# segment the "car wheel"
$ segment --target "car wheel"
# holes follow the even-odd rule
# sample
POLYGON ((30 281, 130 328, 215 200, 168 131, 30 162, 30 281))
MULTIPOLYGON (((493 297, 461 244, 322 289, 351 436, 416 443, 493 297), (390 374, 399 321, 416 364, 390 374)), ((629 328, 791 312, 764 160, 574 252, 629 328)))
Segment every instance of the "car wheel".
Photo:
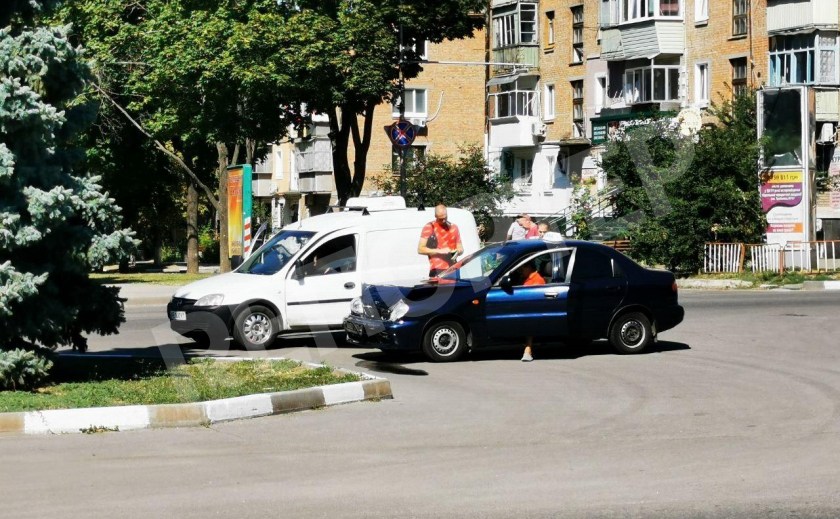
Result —
POLYGON ((277 315, 270 309, 261 305, 253 305, 240 312, 235 320, 234 331, 234 337, 237 343, 246 349, 250 350, 266 348, 272 344, 279 330, 277 315))
POLYGON ((620 353, 641 353, 651 343, 653 336, 651 324, 649 320, 644 314, 637 312, 631 312, 620 316, 615 320, 610 330, 609 339, 612 346, 620 353))
POLYGON ((433 324, 424 334, 423 345, 423 350, 427 357, 435 362, 450 362, 458 360, 468 349, 468 338, 463 326, 456 322, 452 321, 444 321, 433 324))

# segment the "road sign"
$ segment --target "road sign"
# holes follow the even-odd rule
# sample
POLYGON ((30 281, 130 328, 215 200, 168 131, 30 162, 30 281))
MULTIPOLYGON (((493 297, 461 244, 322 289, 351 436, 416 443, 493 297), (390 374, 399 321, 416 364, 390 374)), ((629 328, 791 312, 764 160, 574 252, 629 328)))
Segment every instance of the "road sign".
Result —
POLYGON ((388 129, 388 134, 390 139, 394 145, 403 148, 410 146, 414 142, 416 135, 416 129, 410 121, 404 120, 400 120, 393 123, 388 129))

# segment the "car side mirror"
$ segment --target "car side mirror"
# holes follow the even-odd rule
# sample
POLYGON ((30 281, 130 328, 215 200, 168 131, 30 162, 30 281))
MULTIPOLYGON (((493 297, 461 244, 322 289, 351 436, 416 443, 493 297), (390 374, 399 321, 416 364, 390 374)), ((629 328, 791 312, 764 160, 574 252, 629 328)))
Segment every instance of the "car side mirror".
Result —
POLYGON ((303 264, 302 260, 299 259, 294 262, 294 272, 292 276, 293 279, 302 279, 304 276, 303 268, 303 264))
POLYGON ((513 294, 513 288, 510 277, 506 275, 501 278, 501 279, 499 284, 503 291, 509 294, 513 294))

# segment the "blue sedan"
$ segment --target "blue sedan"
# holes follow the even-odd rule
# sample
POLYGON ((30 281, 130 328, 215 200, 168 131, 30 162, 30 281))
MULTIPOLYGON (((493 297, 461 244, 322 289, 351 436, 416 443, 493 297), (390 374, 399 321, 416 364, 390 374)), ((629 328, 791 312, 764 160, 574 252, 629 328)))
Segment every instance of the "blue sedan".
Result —
POLYGON ((351 314, 343 322, 349 343, 376 347, 383 350, 423 351, 431 360, 441 362, 458 360, 469 350, 500 342, 511 342, 531 335, 537 341, 587 342, 606 338, 619 353, 636 353, 644 351, 660 332, 674 327, 682 321, 685 312, 678 302, 677 286, 672 272, 644 268, 614 249, 592 242, 569 240, 558 241, 522 240, 488 246, 458 262, 440 276, 414 286, 364 285, 361 297, 351 303, 351 314), (525 284, 529 275, 532 282, 540 277, 544 284, 525 284))

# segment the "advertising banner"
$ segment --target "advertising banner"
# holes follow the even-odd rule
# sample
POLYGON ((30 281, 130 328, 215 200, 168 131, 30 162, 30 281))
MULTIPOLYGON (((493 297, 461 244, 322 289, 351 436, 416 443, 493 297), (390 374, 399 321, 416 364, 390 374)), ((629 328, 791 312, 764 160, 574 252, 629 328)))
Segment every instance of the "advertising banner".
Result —
POLYGON ((767 234, 798 234, 791 240, 800 240, 804 229, 805 219, 805 207, 803 203, 804 176, 802 171, 791 171, 787 172, 773 171, 767 180, 761 183, 760 189, 762 208, 767 218, 767 234))
POLYGON ((829 182, 829 200, 831 209, 836 210, 840 210, 840 145, 836 145, 834 151, 828 170, 829 182))
POLYGON ((228 248, 230 257, 242 256, 243 252, 243 168, 238 167, 228 169, 228 180, 227 184, 228 190, 227 204, 228 214, 228 248))

